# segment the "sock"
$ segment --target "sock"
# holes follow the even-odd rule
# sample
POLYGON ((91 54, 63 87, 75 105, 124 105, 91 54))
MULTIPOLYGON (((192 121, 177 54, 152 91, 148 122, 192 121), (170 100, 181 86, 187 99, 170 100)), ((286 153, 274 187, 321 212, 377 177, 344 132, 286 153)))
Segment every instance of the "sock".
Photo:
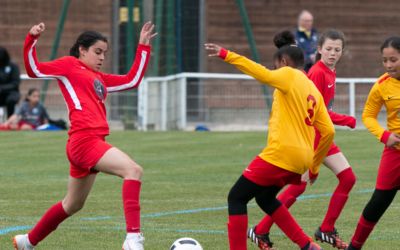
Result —
MULTIPOLYGON (((295 202, 300 195, 304 192, 306 188, 307 182, 303 182, 299 185, 289 185, 277 198, 285 207, 290 208, 295 202)), ((264 234, 269 233, 270 229, 273 225, 273 221, 269 215, 266 215, 258 224, 255 229, 255 233, 258 234, 264 234)))
POLYGON ((311 238, 307 236, 292 216, 289 212, 285 206, 281 205, 278 209, 277 208, 271 216, 273 220, 277 225, 285 234, 288 238, 289 238, 301 248, 305 247, 311 240, 311 238))
POLYGON ((354 174, 351 168, 348 168, 343 171, 337 175, 338 180, 339 178, 339 183, 332 196, 330 200, 329 206, 327 212, 323 221, 320 227, 321 231, 326 232, 330 232, 334 230, 334 226, 348 199, 348 195, 355 183, 356 179, 354 174))
POLYGON ((137 180, 124 180, 122 190, 122 194, 124 210, 125 217, 126 223, 126 231, 129 233, 140 233, 140 206, 139 199, 141 186, 141 182, 137 180))
POLYGON ((376 224, 376 222, 371 222, 364 219, 363 215, 361 215, 355 232, 352 238, 351 243, 351 244, 353 247, 361 249, 368 237, 374 228, 374 227, 376 224))
POLYGON ((244 215, 229 215, 228 228, 228 236, 230 248, 228 249, 233 250, 247 250, 247 231, 248 219, 247 214, 242 214, 244 215))
POLYGON ((30 242, 33 246, 35 246, 57 228, 59 224, 67 218, 70 216, 67 214, 62 206, 62 202, 58 202, 47 210, 40 220, 28 234, 28 238, 30 242))

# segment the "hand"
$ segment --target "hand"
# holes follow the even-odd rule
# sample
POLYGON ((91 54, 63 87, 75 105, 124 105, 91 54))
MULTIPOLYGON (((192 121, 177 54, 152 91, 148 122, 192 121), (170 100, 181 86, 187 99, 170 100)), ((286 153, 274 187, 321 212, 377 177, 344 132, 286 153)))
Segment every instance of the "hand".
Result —
POLYGON ((311 171, 311 170, 308 171, 309 177, 309 181, 310 185, 315 184, 313 183, 317 180, 318 174, 319 173, 313 174, 311 171))
POLYGON ((42 23, 40 23, 36 25, 32 26, 32 27, 29 32, 31 35, 36 36, 40 35, 45 29, 45 25, 42 21, 42 23))
POLYGON ((211 43, 207 43, 205 44, 204 45, 205 49, 209 52, 208 56, 211 57, 218 57, 222 48, 222 47, 216 44, 211 43))
POLYGON ((347 125, 349 127, 353 129, 357 126, 356 125, 357 121, 355 117, 349 116, 349 121, 347 125))
POLYGON ((391 133, 386 143, 386 146, 391 148, 395 148, 399 146, 400 144, 400 135, 393 133, 391 133))
POLYGON ((155 25, 150 22, 152 21, 147 21, 143 26, 140 33, 139 43, 142 44, 146 45, 150 45, 150 43, 151 39, 155 37, 158 34, 153 32, 155 25))

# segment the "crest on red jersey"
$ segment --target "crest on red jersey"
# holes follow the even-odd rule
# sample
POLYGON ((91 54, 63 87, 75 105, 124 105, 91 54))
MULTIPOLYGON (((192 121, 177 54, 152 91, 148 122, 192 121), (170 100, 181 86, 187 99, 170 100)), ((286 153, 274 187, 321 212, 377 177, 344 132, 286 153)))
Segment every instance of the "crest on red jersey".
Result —
POLYGON ((104 86, 100 80, 96 79, 94 81, 94 89, 98 97, 101 101, 104 101, 105 100, 105 96, 106 94, 104 86))

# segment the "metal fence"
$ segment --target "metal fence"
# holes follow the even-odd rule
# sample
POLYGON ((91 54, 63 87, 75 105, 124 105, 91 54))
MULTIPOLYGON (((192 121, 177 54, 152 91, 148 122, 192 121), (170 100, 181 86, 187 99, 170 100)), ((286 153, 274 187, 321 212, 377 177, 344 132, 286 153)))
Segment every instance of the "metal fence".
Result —
MULTIPOLYGON (((108 120, 112 129, 162 130, 193 130, 199 126, 206 127, 211 130, 261 130, 267 128, 271 99, 271 95, 265 95, 260 83, 247 75, 239 74, 192 73, 182 73, 163 77, 146 77, 137 90, 110 94, 107 100, 108 120)), ((376 80, 375 78, 338 78, 337 82, 334 108, 335 112, 356 116, 358 120, 358 128, 363 128, 361 121, 361 115, 364 104, 370 89, 376 80)), ((50 83, 46 99, 45 105, 51 117, 57 119, 61 118, 68 119, 68 113, 62 96, 54 79, 50 83)), ((28 86, 39 86, 41 79, 32 79, 22 74, 24 89, 28 86)), ((385 116, 386 112, 382 111, 381 121, 385 116)))
MULTIPOLYGON (((164 77, 154 77, 146 78, 139 89, 139 114, 139 129, 144 130, 152 129, 165 131, 173 129, 192 130, 199 126, 205 126, 212 130, 253 130, 266 129, 268 120, 271 100, 271 95, 265 95, 261 84, 249 76, 241 74, 190 73, 183 73, 164 77)), ((357 117, 359 128, 363 128, 361 121, 362 110, 370 89, 377 78, 337 78, 337 82, 334 108, 335 112, 347 114, 357 117)), ((379 118, 384 119, 384 110, 379 118)), ((268 92, 272 93, 272 89, 268 92)))

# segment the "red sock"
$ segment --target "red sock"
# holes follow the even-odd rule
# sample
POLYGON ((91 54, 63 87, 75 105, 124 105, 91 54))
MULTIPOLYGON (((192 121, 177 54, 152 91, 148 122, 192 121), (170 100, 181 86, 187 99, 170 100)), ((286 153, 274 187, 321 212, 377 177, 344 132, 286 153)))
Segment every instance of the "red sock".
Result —
POLYGON ((233 250, 247 250, 247 232, 248 218, 246 214, 242 215, 229 215, 228 228, 228 236, 230 248, 228 249, 233 250))
POLYGON ((136 233, 140 232, 140 206, 139 199, 141 186, 141 182, 137 180, 124 180, 122 190, 122 194, 126 224, 126 231, 129 233, 136 233))
POLYGON ((305 247, 310 241, 312 239, 308 236, 307 236, 295 220, 289 212, 285 206, 281 205, 277 210, 275 210, 271 217, 272 217, 273 220, 277 225, 286 235, 289 238, 301 248, 305 247))
POLYGON ((70 216, 67 214, 62 206, 62 202, 58 202, 47 210, 40 220, 29 233, 28 236, 30 243, 35 246, 57 228, 60 223, 70 216))
POLYGON ((343 171, 337 175, 338 180, 339 178, 339 183, 332 196, 329 205, 327 212, 323 221, 320 227, 321 231, 326 232, 330 232, 334 230, 335 223, 343 209, 348 198, 348 195, 355 183, 356 179, 354 174, 351 168, 348 168, 343 171))
POLYGON ((351 243, 354 247, 361 249, 368 237, 374 228, 374 227, 376 224, 376 222, 370 222, 364 219, 363 215, 361 215, 355 232, 352 238, 351 243))
MULTIPOLYGON (((305 191, 307 183, 308 182, 303 182, 299 185, 289 185, 277 198, 280 202, 288 208, 290 208, 301 194, 305 191)), ((256 227, 255 232, 257 234, 264 234, 269 233, 270 229, 273 225, 273 221, 269 215, 266 215, 258 224, 256 227)))

